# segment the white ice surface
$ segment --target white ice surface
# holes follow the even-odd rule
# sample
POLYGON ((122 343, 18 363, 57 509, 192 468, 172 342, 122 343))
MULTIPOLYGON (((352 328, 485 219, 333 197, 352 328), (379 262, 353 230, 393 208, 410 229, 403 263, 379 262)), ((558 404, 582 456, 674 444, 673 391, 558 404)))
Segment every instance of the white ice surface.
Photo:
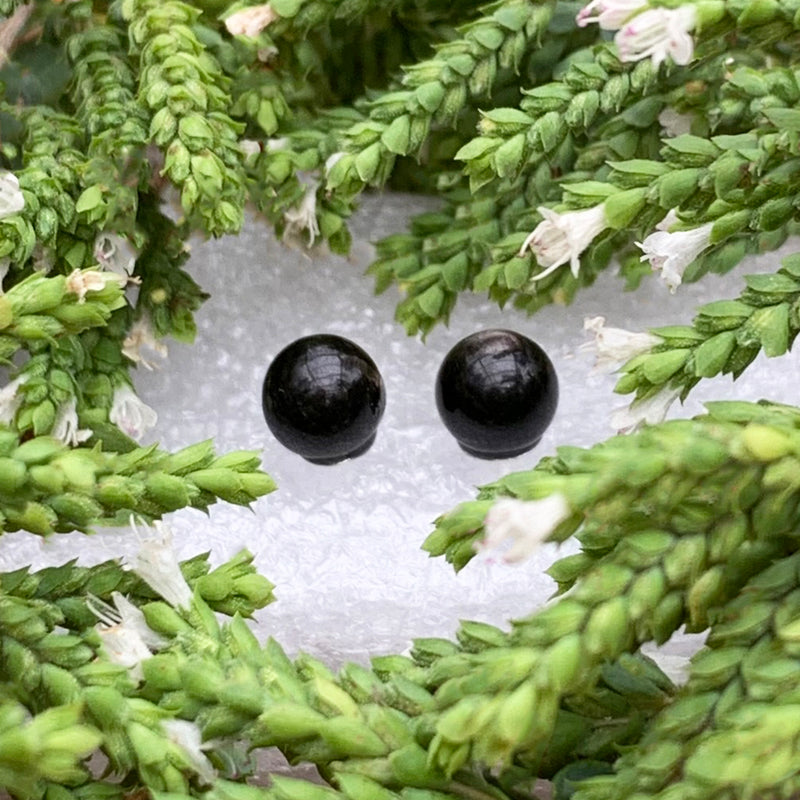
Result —
MULTIPOLYGON (((355 242, 351 257, 309 256, 278 243, 264 222, 251 218, 241 237, 194 243, 188 269, 212 297, 197 314, 199 333, 193 346, 170 343, 169 359, 159 372, 138 371, 135 382, 141 397, 159 412, 159 424, 148 438, 172 450, 212 436, 219 452, 242 448, 261 450, 265 469, 277 480, 280 490, 255 503, 252 510, 217 503, 208 516, 190 509, 169 515, 181 559, 209 549, 215 566, 245 546, 255 553, 258 568, 276 584, 277 602, 257 614, 258 634, 276 636, 291 653, 304 649, 333 663, 404 650, 415 636, 452 636, 459 619, 480 619, 498 624, 525 615, 545 602, 554 586, 543 570, 557 553, 553 546, 523 565, 512 567, 475 560, 457 576, 443 559, 430 559, 419 547, 439 514, 474 496, 474 488, 512 471, 531 467, 558 444, 589 445, 612 434, 608 414, 627 400, 612 393, 614 375, 590 375, 591 361, 575 351, 584 340, 583 317, 604 314, 609 325, 636 330, 662 324, 689 323, 698 304, 739 294, 743 273, 776 270, 780 256, 772 254, 750 261, 725 277, 711 276, 672 295, 655 276, 634 293, 623 293, 621 280, 610 270, 568 307, 548 307, 531 318, 511 309, 502 311, 479 296, 462 298, 447 328, 439 327, 424 342, 408 337, 392 317, 398 296, 393 289, 376 299, 371 279, 362 275, 373 253, 369 242, 403 229, 410 214, 432 206, 430 200, 383 193, 368 197, 353 223, 355 242), (559 375, 561 395, 556 418, 535 451, 504 461, 483 461, 463 453, 438 419, 433 396, 434 378, 443 355, 463 336, 486 327, 512 327, 537 341, 549 353, 559 375), (364 456, 333 466, 315 466, 281 447, 267 430, 261 411, 261 383, 270 360, 295 337, 326 331, 349 337, 364 347, 379 365, 387 387, 387 408, 374 446, 364 456)), ((129 531, 105 531, 92 538, 70 533, 46 541, 23 532, 2 537, 1 568, 55 565, 76 556, 85 564, 132 552, 136 548, 129 531)), ((759 359, 736 384, 727 377, 703 383, 670 416, 694 416, 705 399, 772 399, 797 404, 800 373, 795 355, 772 360, 759 359)))

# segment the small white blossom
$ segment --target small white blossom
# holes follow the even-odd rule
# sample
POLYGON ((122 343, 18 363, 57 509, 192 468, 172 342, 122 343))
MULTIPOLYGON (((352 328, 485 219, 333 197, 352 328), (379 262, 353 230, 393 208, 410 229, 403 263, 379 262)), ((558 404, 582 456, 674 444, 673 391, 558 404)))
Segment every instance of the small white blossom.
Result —
POLYGON ((345 152, 341 151, 337 151, 332 154, 327 158, 325 162, 324 169, 326 173, 330 171, 335 165, 339 161, 345 156, 345 152))
POLYGON ((664 420, 670 407, 680 394, 680 389, 665 387, 653 395, 641 400, 634 400, 630 405, 617 409, 611 416, 611 426, 620 433, 629 433, 639 429, 646 424, 656 424, 664 420))
POLYGON ((522 257, 527 249, 531 250, 544 271, 534 276, 532 280, 540 280, 553 272, 562 265, 569 262, 572 274, 577 277, 580 267, 579 257, 597 235, 608 226, 603 205, 599 205, 588 209, 557 213, 546 207, 538 207, 538 211, 544 218, 525 240, 517 254, 522 257))
POLYGON ((94 245, 94 256, 101 268, 127 278, 131 276, 134 270, 137 256, 137 252, 128 239, 113 233, 102 232, 97 235, 94 245))
POLYGON ((96 630, 100 636, 104 652, 109 661, 127 668, 132 678, 139 682, 143 677, 141 662, 152 656, 152 652, 165 645, 164 640, 147 626, 144 615, 141 610, 134 605, 118 592, 112 592, 113 607, 93 595, 88 598, 87 604, 92 612, 100 620, 96 630))
POLYGON ((10 269, 11 262, 9 257, 0 258, 0 294, 4 293, 2 286, 2 284, 6 277, 10 269))
POLYGON ((660 7, 648 9, 637 15, 618 31, 614 39, 622 62, 638 61, 650 57, 656 67, 670 56, 677 65, 688 65, 693 58, 694 42, 689 32, 693 29, 696 23, 696 12, 693 5, 685 5, 674 9, 660 7))
POLYGON ((287 149, 290 145, 290 140, 286 137, 273 137, 275 138, 270 138, 264 141, 263 145, 263 149, 268 152, 273 152, 287 149))
POLYGON ((208 784, 212 783, 216 776, 216 772, 208 758, 202 751, 205 747, 211 746, 211 743, 203 743, 199 727, 194 722, 178 719, 169 719, 161 721, 162 727, 168 739, 179 748, 189 767, 196 773, 203 783, 208 784))
POLYGON ((317 196, 318 183, 313 180, 307 187, 300 203, 295 207, 284 212, 285 230, 285 236, 291 238, 299 235, 308 230, 309 242, 307 246, 311 247, 320 232, 316 211, 317 196))
POLYGON ((670 107, 666 107, 658 114, 658 121, 665 135, 671 138, 691 133, 691 126, 694 119, 693 114, 681 113, 670 107))
POLYGON ((251 37, 255 37, 270 24, 277 19, 278 15, 269 4, 248 7, 236 12, 225 19, 225 26, 230 34, 251 37))
POLYGON ((78 303, 81 304, 85 302, 86 294, 91 291, 102 291, 105 287, 107 283, 116 282, 122 286, 128 281, 125 277, 114 273, 106 273, 96 270, 84 270, 76 269, 66 278, 66 290, 78 295, 78 303))
POLYGON ((602 30, 618 30, 634 14, 647 6, 646 0, 592 0, 577 14, 576 21, 579 27, 583 27, 596 22, 602 30))
POLYGON ((247 139, 241 139, 239 142, 239 148, 247 160, 260 154, 261 150, 261 145, 257 140, 247 139))
POLYGON ((115 389, 109 414, 109 420, 116 425, 126 434, 138 442, 144 432, 155 425, 157 421, 157 413, 149 406, 142 401, 128 385, 122 385, 115 389))
POLYGON ((475 547, 482 551, 496 549, 510 544, 505 551, 503 560, 507 563, 521 562, 535 552, 559 524, 571 516, 572 512, 564 496, 559 492, 539 500, 525 501, 512 498, 503 498, 495 502, 488 512, 484 524, 487 537, 475 547))
POLYGON ((671 228, 680 222, 676 209, 673 208, 669 210, 659 223, 657 223, 655 227, 657 231, 664 231, 668 232, 671 228))
POLYGON ((51 435, 55 438, 70 446, 76 446, 92 437, 92 431, 88 429, 80 429, 77 415, 76 400, 72 398, 60 404, 56 410, 55 418, 51 435))
POLYGON ((6 171, 0 171, 0 219, 16 214, 23 210, 25 205, 24 197, 19 187, 19 181, 13 173, 6 171))
POLYGON ((594 338, 579 347, 579 351, 593 354, 595 359, 594 372, 610 371, 628 360, 649 350, 663 341, 660 337, 644 332, 633 332, 618 328, 605 326, 605 318, 601 316, 584 319, 584 330, 590 331, 594 334, 594 338))
POLYGON ((10 382, 0 390, 0 423, 11 425, 23 401, 23 396, 18 390, 29 378, 29 374, 22 374, 10 382))
POLYGON ((660 270, 662 278, 673 293, 681 283, 686 268, 711 244, 710 235, 714 223, 707 223, 694 229, 672 232, 658 231, 647 236, 643 242, 635 244, 645 253, 640 260, 648 260, 654 270, 660 270))
POLYGON ((183 575, 173 548, 171 531, 166 524, 156 521, 153 525, 153 535, 145 537, 140 530, 133 517, 131 517, 130 524, 140 544, 139 550, 133 561, 126 564, 132 569, 156 592, 175 608, 185 608, 189 606, 192 598, 192 592, 183 575))
POLYGON ((149 360, 142 355, 142 351, 150 351, 161 358, 166 358, 168 351, 166 345, 155 338, 151 322, 147 315, 143 315, 140 319, 135 322, 123 342, 122 354, 135 363, 140 364, 147 369, 151 370, 156 366, 154 362, 149 360))

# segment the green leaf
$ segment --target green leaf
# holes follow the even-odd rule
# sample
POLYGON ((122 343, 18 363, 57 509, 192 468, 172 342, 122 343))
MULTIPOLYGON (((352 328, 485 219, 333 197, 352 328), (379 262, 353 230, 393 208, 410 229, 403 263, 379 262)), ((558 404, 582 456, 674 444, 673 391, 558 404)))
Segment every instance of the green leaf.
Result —
POLYGON ((90 211, 101 205, 103 201, 103 196, 102 189, 96 184, 89 187, 83 191, 76 202, 76 211, 79 213, 90 211))
POLYGON ((498 147, 499 142, 498 138, 478 136, 468 142, 457 151, 454 157, 455 160, 469 161, 479 157, 492 150, 498 147))
POLYGON ((434 319, 438 317, 444 303, 445 297, 445 293, 441 286, 435 284, 427 289, 416 298, 417 303, 422 312, 427 316, 434 319))
POLYGON ((433 113, 438 109, 444 97, 445 89, 443 85, 437 81, 430 81, 418 87, 415 92, 415 97, 426 112, 433 113))
POLYGON ((402 114, 394 119, 383 133, 381 137, 381 141, 386 148, 392 153, 399 155, 404 155, 408 153, 410 138, 410 119, 408 115, 402 114))
POLYGON ((301 0, 273 0, 270 4, 271 8, 281 17, 288 18, 294 17, 298 12, 303 4, 301 0))
POLYGON ((765 307, 756 310, 747 322, 745 327, 750 331, 752 331, 760 342, 766 355, 770 357, 780 356, 788 350, 789 344, 789 319, 790 303, 782 303, 778 305, 765 307))
POLYGON ((683 367, 691 351, 687 349, 678 349, 652 354, 648 354, 642 365, 641 370, 645 377, 653 384, 661 384, 665 382, 683 367))
POLYGON ((710 338, 696 349, 694 356, 694 374, 700 377, 712 377, 722 371, 736 345, 736 334, 731 331, 724 331, 710 338))
POLYGON ((530 273, 530 260, 526 259, 514 258, 505 263, 504 270, 505 285, 511 289, 520 289, 528 280, 530 273))

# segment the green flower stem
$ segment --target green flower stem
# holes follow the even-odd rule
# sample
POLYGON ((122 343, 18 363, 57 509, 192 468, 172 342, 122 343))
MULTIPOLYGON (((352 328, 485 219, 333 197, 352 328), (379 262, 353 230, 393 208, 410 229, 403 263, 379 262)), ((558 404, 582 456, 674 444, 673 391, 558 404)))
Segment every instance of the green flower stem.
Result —
POLYGON ((125 52, 123 36, 117 29, 107 26, 89 28, 72 36, 65 45, 74 70, 72 96, 77 109, 77 116, 89 136, 89 160, 82 176, 83 191, 77 202, 80 222, 100 229, 132 233, 138 205, 138 185, 145 180, 144 146, 148 138, 149 117, 135 99, 136 77, 125 52))
POLYGON ((622 374, 614 390, 623 394, 635 392, 636 399, 646 398, 667 387, 679 389, 682 400, 700 380, 720 374, 731 374, 734 379, 740 376, 761 351, 770 357, 786 354, 800 330, 800 254, 784 258, 781 268, 775 274, 753 275, 745 277, 746 288, 737 300, 720 300, 701 306, 691 326, 675 326, 652 329, 652 333, 663 340, 649 351, 630 360, 620 368, 622 374))
MULTIPOLYGON (((86 604, 88 594, 110 603, 112 592, 120 592, 136 605, 142 605, 158 598, 151 588, 131 570, 124 569, 119 561, 111 560, 89 567, 78 566, 73 562, 32 572, 26 567, 12 572, 0 573, 0 596, 34 601, 37 607, 48 606, 47 614, 50 619, 57 619, 57 624, 79 634, 96 624, 97 620, 86 604)), ((181 571, 191 588, 216 612, 232 616, 236 614, 248 618, 257 610, 274 601, 272 584, 256 572, 252 564, 253 556, 247 550, 243 550, 227 562, 211 571, 207 554, 201 554, 180 563, 181 571)))
POLYGON ((471 97, 489 94, 494 86, 498 68, 517 66, 530 41, 536 41, 545 34, 553 13, 553 5, 536 3, 529 0, 513 0, 490 7, 491 14, 468 24, 461 30, 463 38, 442 46, 434 59, 422 62, 405 71, 402 90, 386 94, 371 104, 369 120, 353 127, 342 138, 344 154, 326 173, 326 189, 351 200, 367 185, 382 185, 390 175, 396 156, 416 155, 425 141, 432 123, 451 123, 471 97))
POLYGON ((46 277, 39 274, 34 274, 19 282, 0 297, 0 360, 7 362, 21 348, 36 349, 40 343, 75 334, 92 327, 101 326, 106 323, 113 311, 125 304, 123 291, 116 282, 108 282, 102 290, 88 292, 81 304, 77 294, 68 291, 66 279, 62 276, 46 277))
POLYGON ((155 447, 135 448, 123 454, 83 448, 71 448, 50 437, 35 437, 21 444, 16 433, 0 430, 0 505, 3 531, 25 530, 42 535, 75 530, 87 530, 94 525, 126 525, 131 514, 140 515, 146 519, 155 519, 170 511, 189 506, 205 509, 218 498, 235 504, 246 505, 275 488, 273 481, 258 468, 259 456, 250 451, 233 452, 216 458, 210 442, 203 442, 172 454, 160 451, 155 447))
POLYGON ((576 800, 621 800, 635 795, 642 798, 695 797, 721 797, 761 791, 788 797, 797 787, 796 757, 798 668, 800 664, 796 633, 800 601, 796 583, 800 572, 800 555, 795 553, 767 568, 748 583, 741 595, 724 606, 706 643, 708 647, 693 659, 690 677, 673 704, 657 713, 638 745, 623 756, 616 765, 615 774, 587 781, 575 796, 576 800), (714 769, 712 765, 736 741, 732 759, 724 771, 714 769))
POLYGON ((238 232, 242 225, 245 196, 245 181, 237 139, 243 128, 227 114, 230 99, 227 93, 227 81, 218 63, 198 39, 191 27, 201 12, 175 0, 158 3, 153 0, 125 0, 122 5, 123 14, 129 25, 129 35, 140 60, 137 98, 152 115, 148 138, 166 153, 162 173, 181 189, 181 203, 190 220, 198 224, 211 235, 238 232))
POLYGON ((75 203, 80 172, 86 161, 83 151, 83 132, 73 117, 51 111, 48 107, 28 107, 18 110, 6 105, 2 108, 25 124, 26 134, 23 151, 23 168, 16 173, 25 201, 23 211, 0 220, 0 258, 8 257, 15 268, 22 268, 34 254, 36 244, 41 244, 48 256, 63 259, 73 268, 84 266, 83 253, 71 253, 65 241, 56 242, 60 231, 73 232, 77 217, 75 203))

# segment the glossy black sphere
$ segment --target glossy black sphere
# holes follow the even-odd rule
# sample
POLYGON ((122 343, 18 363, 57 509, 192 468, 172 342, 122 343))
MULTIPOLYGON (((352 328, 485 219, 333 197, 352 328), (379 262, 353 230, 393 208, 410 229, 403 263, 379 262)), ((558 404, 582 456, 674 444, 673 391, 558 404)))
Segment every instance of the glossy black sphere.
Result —
POLYGON ((282 350, 269 366, 263 385, 262 404, 264 415, 269 428, 281 444, 314 463, 331 464, 363 453, 371 446, 385 407, 385 391, 381 376, 374 362, 364 350, 350 340, 335 335, 318 334, 299 339, 282 350))
POLYGON ((536 343, 521 334, 506 330, 484 330, 466 337, 453 347, 442 363, 436 381, 436 403, 443 422, 464 450, 480 458, 504 458, 522 454, 536 445, 555 415, 558 399, 558 380, 550 359, 536 343))

